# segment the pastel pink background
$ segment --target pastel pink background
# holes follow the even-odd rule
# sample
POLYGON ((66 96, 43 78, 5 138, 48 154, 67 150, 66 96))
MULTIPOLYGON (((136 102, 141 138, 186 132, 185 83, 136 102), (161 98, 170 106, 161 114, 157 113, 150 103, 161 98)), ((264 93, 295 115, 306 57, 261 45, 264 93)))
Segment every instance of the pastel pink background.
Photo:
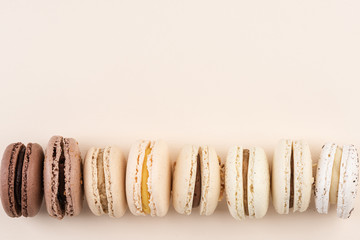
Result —
MULTIPOLYGON (((322 144, 331 140, 340 144, 351 143, 360 146, 359 82, 360 78, 360 2, 356 0, 339 1, 319 0, 295 1, 291 0, 217 1, 213 0, 95 1, 19 1, 2 0, 0 4, 0 152, 11 142, 38 142, 45 147, 49 138, 55 134, 76 138, 79 142, 83 156, 91 146, 119 145, 127 156, 131 144, 138 139, 163 139, 168 142, 173 161, 185 143, 208 144, 214 147, 223 160, 229 147, 235 144, 263 146, 271 162, 274 148, 280 138, 304 138, 310 143, 313 160, 317 161, 322 144)), ((235 221, 229 214, 225 201, 221 202, 214 215, 209 217, 200 217, 197 210, 190 216, 177 215, 172 207, 165 218, 135 217, 128 211, 122 219, 93 216, 86 205, 80 216, 59 221, 48 217, 44 205, 38 217, 30 219, 10 219, 0 210, 0 239, 23 239, 30 236, 34 239, 72 239, 83 237, 87 239, 231 239, 360 239, 360 197, 358 197, 352 217, 345 221, 337 218, 334 205, 328 215, 320 215, 315 212, 313 201, 308 211, 285 216, 276 214, 271 204, 267 215, 261 220, 235 221)))

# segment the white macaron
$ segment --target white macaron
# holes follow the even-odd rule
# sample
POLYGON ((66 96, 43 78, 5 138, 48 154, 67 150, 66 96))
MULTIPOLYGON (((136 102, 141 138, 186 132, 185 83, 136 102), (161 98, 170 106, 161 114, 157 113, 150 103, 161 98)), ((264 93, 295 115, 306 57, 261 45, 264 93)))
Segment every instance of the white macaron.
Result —
POLYGON ((279 141, 274 153, 272 168, 272 197, 275 210, 280 214, 288 214, 290 208, 293 208, 293 212, 299 211, 302 212, 308 208, 310 202, 312 183, 313 183, 312 170, 312 162, 310 150, 308 144, 302 140, 292 140, 284 139, 279 141))
POLYGON ((269 166, 266 155, 263 149, 259 147, 253 147, 249 149, 244 149, 240 146, 235 146, 231 148, 230 147, 225 164, 225 189, 227 200, 228 209, 234 218, 239 220, 244 219, 247 215, 251 218, 262 218, 267 212, 269 203, 270 187, 270 177, 269 166))
POLYGON ((357 192, 359 173, 359 162, 357 150, 353 145, 345 145, 341 147, 333 143, 328 143, 323 146, 317 167, 317 171, 315 189, 315 202, 316 208, 319 213, 328 213, 329 204, 337 204, 337 213, 338 217, 346 219, 349 218, 354 208, 354 204, 357 192))
POLYGON ((200 215, 211 215, 216 209, 220 195, 221 190, 220 161, 214 149, 207 146, 200 147, 191 145, 183 146, 174 167, 172 194, 173 200, 173 206, 178 213, 188 215, 191 213, 193 208, 200 206, 200 215))

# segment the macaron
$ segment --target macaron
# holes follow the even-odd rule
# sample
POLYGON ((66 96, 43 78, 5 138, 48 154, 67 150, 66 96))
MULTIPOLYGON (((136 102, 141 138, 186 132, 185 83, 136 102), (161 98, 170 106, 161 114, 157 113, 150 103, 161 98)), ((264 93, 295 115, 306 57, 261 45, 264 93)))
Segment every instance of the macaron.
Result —
POLYGON ((337 214, 339 218, 345 219, 350 217, 352 212, 354 209, 355 200, 357 193, 357 189, 359 178, 359 160, 357 150, 353 145, 347 145, 339 146, 334 143, 328 143, 323 146, 317 166, 317 170, 315 186, 315 204, 316 208, 319 213, 328 213, 329 205, 332 204, 337 204, 337 214))
POLYGON ((246 219, 246 215, 251 218, 262 218, 266 214, 269 205, 270 187, 270 176, 268 160, 263 149, 259 147, 254 147, 246 149, 240 146, 234 146, 229 149, 225 165, 225 189, 227 200, 228 209, 233 217, 238 220, 246 219))
POLYGON ((300 212, 304 212, 308 207, 310 202, 312 183, 313 183, 312 170, 312 162, 310 150, 308 144, 302 140, 294 140, 284 139, 279 141, 274 153, 272 169, 272 197, 275 210, 280 214, 288 214, 290 208, 293 208, 293 212, 299 211, 300 212))
POLYGON ((220 162, 215 150, 213 148, 206 146, 201 147, 192 145, 188 145, 183 147, 176 161, 174 168, 172 191, 173 205, 175 209, 178 213, 187 215, 191 214, 193 208, 200 207, 200 215, 209 215, 213 214, 218 204, 221 190, 220 162))
POLYGON ((80 150, 77 141, 72 138, 64 138, 60 136, 53 136, 49 141, 45 152, 44 173, 44 190, 46 207, 49 215, 58 219, 62 219, 65 215, 70 216, 75 216, 79 214, 82 208, 83 196, 82 167, 80 150))
POLYGON ((11 217, 18 217, 22 216, 27 217, 33 217, 39 212, 43 198, 42 171, 43 169, 44 155, 42 147, 36 143, 30 143, 26 146, 20 142, 9 145, 4 152, 1 165, 1 199, 3 207, 7 215, 11 217))
POLYGON ((126 192, 127 202, 131 213, 137 216, 151 215, 152 216, 164 216, 168 213, 170 198, 171 176, 171 167, 168 148, 166 143, 160 140, 156 141, 140 140, 133 144, 130 150, 126 170, 126 192))
POLYGON ((97 216, 105 214, 109 215, 109 216, 118 218, 124 215, 127 207, 125 192, 125 180, 126 162, 122 152, 118 147, 112 146, 108 146, 104 148, 97 148, 93 147, 87 152, 84 163, 83 176, 84 174, 84 187, 86 199, 90 210, 97 216))

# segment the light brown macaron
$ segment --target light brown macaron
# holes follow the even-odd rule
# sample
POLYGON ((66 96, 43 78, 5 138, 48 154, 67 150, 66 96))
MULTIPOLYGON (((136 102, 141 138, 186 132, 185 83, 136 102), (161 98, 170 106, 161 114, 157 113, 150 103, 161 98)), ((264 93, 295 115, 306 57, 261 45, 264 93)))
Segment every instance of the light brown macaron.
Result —
POLYGON ((62 219, 65 215, 70 216, 77 216, 81 211, 83 203, 83 194, 82 167, 81 156, 77 141, 71 138, 64 138, 60 136, 53 136, 49 141, 48 145, 45 152, 44 173, 44 188, 46 208, 50 216, 62 219))

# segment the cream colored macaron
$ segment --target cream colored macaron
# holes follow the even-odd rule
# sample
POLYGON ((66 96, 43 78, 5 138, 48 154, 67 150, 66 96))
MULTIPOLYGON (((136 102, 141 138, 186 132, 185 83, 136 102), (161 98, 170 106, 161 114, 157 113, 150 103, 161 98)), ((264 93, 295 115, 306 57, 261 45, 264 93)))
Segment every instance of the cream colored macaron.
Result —
POLYGON ((231 148, 230 147, 225 164, 225 189, 227 200, 228 209, 234 218, 239 220, 244 219, 247 215, 251 218, 262 218, 267 212, 269 203, 270 187, 270 177, 269 166, 266 155, 263 149, 258 147, 253 147, 249 149, 244 149, 240 146, 235 146, 231 148))
POLYGON ((359 160, 356 148, 352 145, 339 146, 333 143, 328 143, 323 146, 317 167, 317 171, 315 187, 315 202, 316 208, 319 213, 327 213, 329 208, 329 204, 337 204, 337 213, 338 217, 346 219, 349 218, 354 208, 355 198, 356 198, 359 174, 359 160))
POLYGON ((90 209, 95 215, 99 216, 107 213, 109 216, 118 218, 124 215, 127 208, 125 193, 125 177, 126 161, 119 147, 109 146, 104 148, 97 148, 93 147, 88 151, 85 159, 83 172, 84 176, 84 186, 86 199, 90 209))
POLYGON ((219 158, 213 148, 206 146, 200 147, 192 145, 188 145, 183 147, 179 155, 174 168, 172 193, 173 201, 173 205, 176 211, 181 214, 189 215, 194 207, 200 206, 200 215, 211 215, 216 209, 220 195, 221 187, 220 164, 219 158))
POLYGON ((132 213, 137 216, 143 215, 160 216, 164 216, 168 213, 170 198, 171 176, 171 168, 167 144, 163 141, 155 141, 141 140, 133 144, 130 150, 126 172, 126 195, 129 208, 132 213))
POLYGON ((290 208, 293 208, 293 212, 299 211, 302 212, 308 208, 310 202, 312 183, 313 183, 312 170, 312 162, 310 150, 308 144, 302 140, 292 140, 284 139, 279 141, 274 154, 272 169, 272 197, 275 210, 280 214, 288 214, 290 208))

